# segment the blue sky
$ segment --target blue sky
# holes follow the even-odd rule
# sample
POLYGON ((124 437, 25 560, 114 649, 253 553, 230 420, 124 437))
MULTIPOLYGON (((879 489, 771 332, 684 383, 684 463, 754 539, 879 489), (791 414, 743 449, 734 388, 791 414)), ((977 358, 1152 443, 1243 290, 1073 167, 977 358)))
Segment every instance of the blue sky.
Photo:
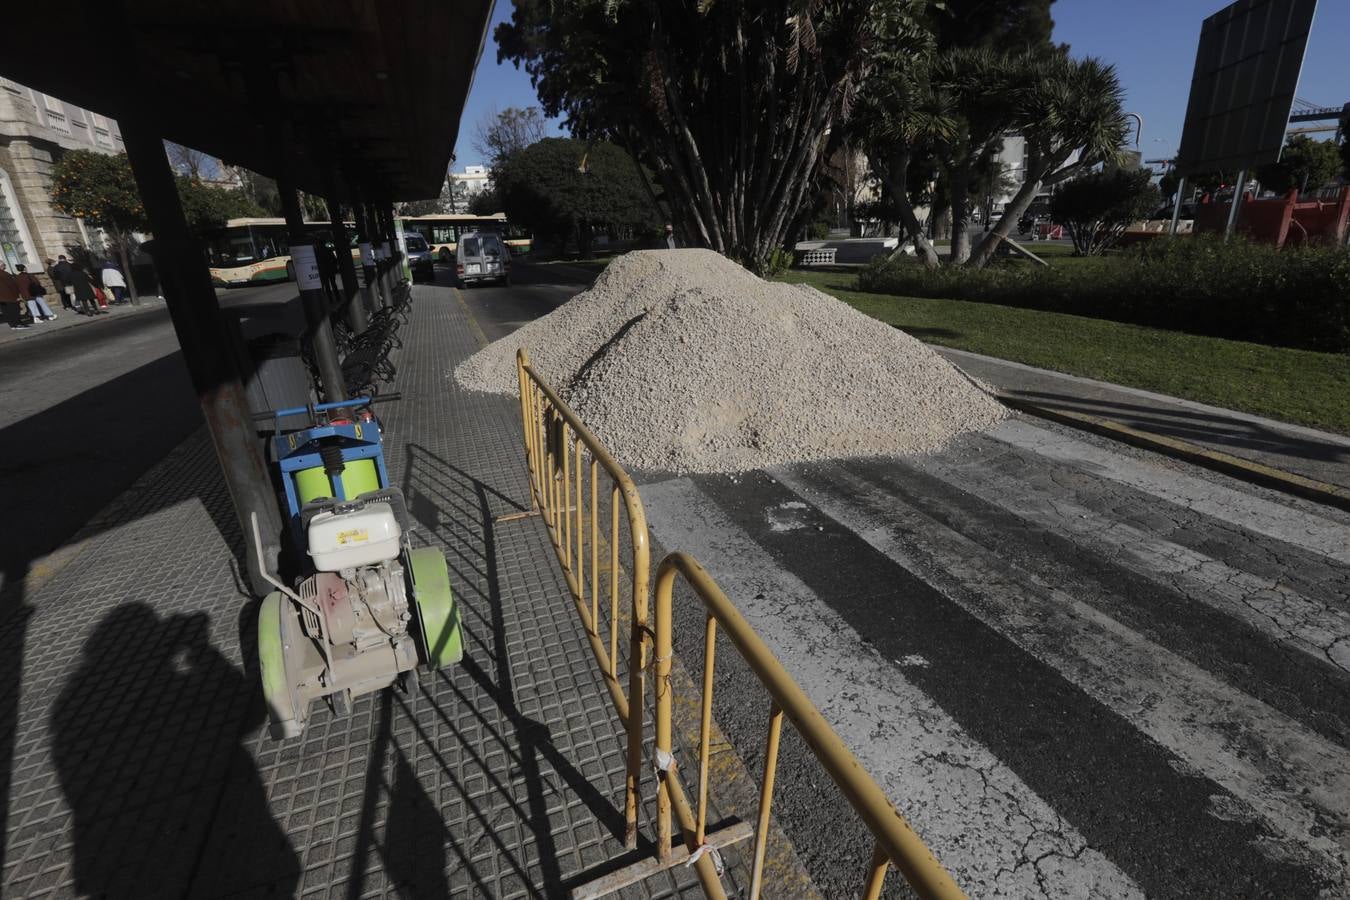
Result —
MULTIPOLYGON (((1056 42, 1069 43, 1075 56, 1092 55, 1116 65, 1127 94, 1126 110, 1140 114, 1144 121, 1142 149, 1147 158, 1166 157, 1175 153, 1185 112, 1196 44, 1203 19, 1227 5, 1227 0, 1058 0, 1052 8, 1056 42)), ((1343 43, 1350 32, 1350 0, 1320 0, 1297 94, 1319 105, 1338 106, 1350 100, 1350 55, 1343 43)), ((495 41, 489 35, 461 123, 454 168, 481 162, 473 146, 476 124, 487 114, 506 107, 538 104, 527 74, 508 63, 497 65, 495 41)), ((493 23, 510 18, 510 0, 497 0, 493 23)))

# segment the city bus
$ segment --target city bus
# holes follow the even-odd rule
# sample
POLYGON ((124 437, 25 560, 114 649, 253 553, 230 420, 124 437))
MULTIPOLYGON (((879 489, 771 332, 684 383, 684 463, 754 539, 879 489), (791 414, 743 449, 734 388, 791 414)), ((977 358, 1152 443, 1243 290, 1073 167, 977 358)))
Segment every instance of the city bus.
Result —
MULTIPOLYGON (((230 220, 221 228, 208 231, 205 235, 207 259, 213 283, 219 286, 231 287, 294 280, 288 249, 288 231, 282 218, 240 218, 230 220)), ((331 244, 331 224, 326 222, 307 221, 304 226, 317 241, 331 244)), ((359 264, 359 255, 353 226, 349 222, 348 231, 354 260, 359 264)))
POLYGON ((501 235, 513 255, 528 254, 531 248, 531 238, 528 232, 512 228, 503 212, 490 215, 451 214, 399 217, 399 227, 401 231, 419 234, 424 238, 438 261, 447 265, 454 265, 458 239, 461 234, 476 231, 494 231, 501 235))

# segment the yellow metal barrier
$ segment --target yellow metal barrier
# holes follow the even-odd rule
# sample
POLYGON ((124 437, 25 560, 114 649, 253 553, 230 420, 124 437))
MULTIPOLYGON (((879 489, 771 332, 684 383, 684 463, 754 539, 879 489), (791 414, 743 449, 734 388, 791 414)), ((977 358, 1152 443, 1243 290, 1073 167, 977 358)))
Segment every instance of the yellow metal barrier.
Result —
POLYGON ((670 812, 673 805, 690 852, 696 852, 705 842, 714 663, 717 630, 719 625, 770 695, 768 737, 753 854, 750 899, 760 896, 781 729, 785 714, 875 839, 875 848, 862 895, 870 900, 879 897, 889 865, 894 864, 921 898, 963 898, 964 894, 815 707, 710 576, 689 554, 672 553, 660 563, 655 581, 655 692, 656 696, 655 753, 659 762, 658 827, 658 850, 670 853, 670 812), (673 649, 672 597, 677 575, 682 575, 706 608, 705 647, 699 750, 699 777, 696 815, 687 805, 672 753, 672 701, 669 679, 673 649))
POLYGON ((650 554, 646 521, 637 487, 593 434, 531 367, 524 348, 516 353, 526 458, 533 501, 547 526, 569 588, 614 705, 628 737, 625 801, 625 842, 629 849, 636 846, 642 737, 642 715, 647 636, 650 554), (601 559, 600 486, 602 471, 609 487, 608 582, 609 624, 608 647, 600 632, 601 559), (618 674, 620 618, 620 571, 631 572, 631 623, 629 629, 629 687, 626 695, 618 674), (621 508, 627 525, 630 553, 621 569, 621 508))
POLYGON ((689 556, 673 553, 662 563, 656 584, 655 629, 649 626, 650 549, 645 515, 636 485, 594 435, 531 366, 525 349, 516 353, 524 445, 533 504, 545 522, 578 613, 627 738, 625 806, 625 844, 636 848, 648 644, 655 638, 655 762, 658 775, 655 856, 606 873, 574 889, 573 897, 601 897, 683 862, 693 865, 708 898, 726 900, 714 857, 703 849, 724 847, 751 837, 750 825, 733 821, 711 834, 706 829, 714 647, 719 623, 771 695, 769 740, 753 858, 751 897, 759 897, 783 715, 789 718, 877 840, 865 896, 878 897, 889 865, 894 863, 921 897, 955 898, 964 896, 707 573, 689 556), (706 606, 705 657, 699 749, 700 780, 696 815, 678 777, 673 754, 670 678, 672 658, 671 596, 676 574, 683 574, 706 606), (626 693, 619 672, 619 639, 627 617, 628 689, 626 693), (608 639, 601 632, 601 571, 607 571, 608 639), (608 535, 601 526, 601 482, 605 481, 609 500, 608 535), (629 605, 621 606, 620 573, 631 573, 629 605), (672 831, 672 809, 681 826, 683 846, 676 845, 672 831))
MULTIPOLYGON (((651 634, 648 617, 650 553, 646 521, 637 487, 594 435, 531 366, 525 349, 516 353, 525 449, 532 499, 546 525, 578 613, 627 738, 625 806, 625 844, 631 849, 637 846, 637 810, 640 798, 645 678, 651 634), (628 621, 628 689, 626 694, 619 673, 619 640, 625 617, 628 621), (601 571, 608 571, 608 641, 601 633, 601 571), (600 514, 601 482, 606 482, 610 511, 607 535, 603 533, 600 514), (620 573, 631 573, 628 608, 621 607, 620 573), (624 534, 629 539, 621 558, 624 534)), ((653 856, 608 872, 573 889, 575 898, 602 897, 690 859, 687 851, 672 853, 668 827, 653 856)), ((720 900, 725 898, 713 860, 705 855, 692 863, 707 896, 720 900)), ((737 823, 708 838, 719 847, 749 837, 749 828, 737 823)))

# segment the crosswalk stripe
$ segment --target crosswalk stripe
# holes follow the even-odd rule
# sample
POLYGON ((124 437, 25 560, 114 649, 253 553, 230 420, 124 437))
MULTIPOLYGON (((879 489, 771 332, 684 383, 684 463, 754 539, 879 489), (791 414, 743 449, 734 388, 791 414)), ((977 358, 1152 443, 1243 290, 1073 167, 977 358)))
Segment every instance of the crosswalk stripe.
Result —
POLYGON ((1138 887, 1030 788, 923 693, 859 639, 858 635, 801 581, 781 568, 755 541, 726 517, 692 481, 678 478, 641 487, 646 514, 659 541, 693 553, 710 571, 870 772, 971 896, 1058 896, 1141 897, 1138 887))
POLYGON ((1088 604, 1028 574, 968 538, 936 522, 846 469, 831 469, 828 481, 785 469, 773 469, 773 477, 905 569, 929 572, 931 584, 1012 642, 1020 646, 1175 755, 1184 764, 1230 792, 1255 817, 1286 839, 1275 852, 1287 859, 1303 859, 1334 883, 1346 883, 1350 862, 1350 752, 1143 637, 1088 604))
POLYGON ((1180 587, 1186 596, 1211 606, 1250 625, 1266 635, 1345 672, 1350 672, 1350 612, 1304 595, 1275 580, 1244 572, 1202 553, 1161 538, 1075 502, 1067 496, 1048 494, 975 464, 954 466, 938 457, 913 459, 914 467, 1034 523, 1055 530, 1142 575, 1153 578, 1165 578, 1180 587))
POLYGON ((1003 421, 985 433, 998 441, 1078 468, 1158 498, 1280 541, 1288 542, 1343 564, 1350 564, 1350 527, 1327 517, 1262 497, 1088 443, 1089 442, 1014 418, 1003 421))

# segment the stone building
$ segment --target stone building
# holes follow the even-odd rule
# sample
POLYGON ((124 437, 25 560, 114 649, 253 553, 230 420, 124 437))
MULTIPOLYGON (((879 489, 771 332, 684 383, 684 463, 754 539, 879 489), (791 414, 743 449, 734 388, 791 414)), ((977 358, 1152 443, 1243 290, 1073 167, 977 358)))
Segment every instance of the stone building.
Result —
POLYGON ((53 163, 66 151, 83 149, 117 154, 124 149, 116 122, 4 78, 0 78, 0 253, 11 267, 19 263, 40 270, 46 258, 54 258, 76 244, 92 248, 98 237, 83 222, 57 210, 50 199, 53 163))

